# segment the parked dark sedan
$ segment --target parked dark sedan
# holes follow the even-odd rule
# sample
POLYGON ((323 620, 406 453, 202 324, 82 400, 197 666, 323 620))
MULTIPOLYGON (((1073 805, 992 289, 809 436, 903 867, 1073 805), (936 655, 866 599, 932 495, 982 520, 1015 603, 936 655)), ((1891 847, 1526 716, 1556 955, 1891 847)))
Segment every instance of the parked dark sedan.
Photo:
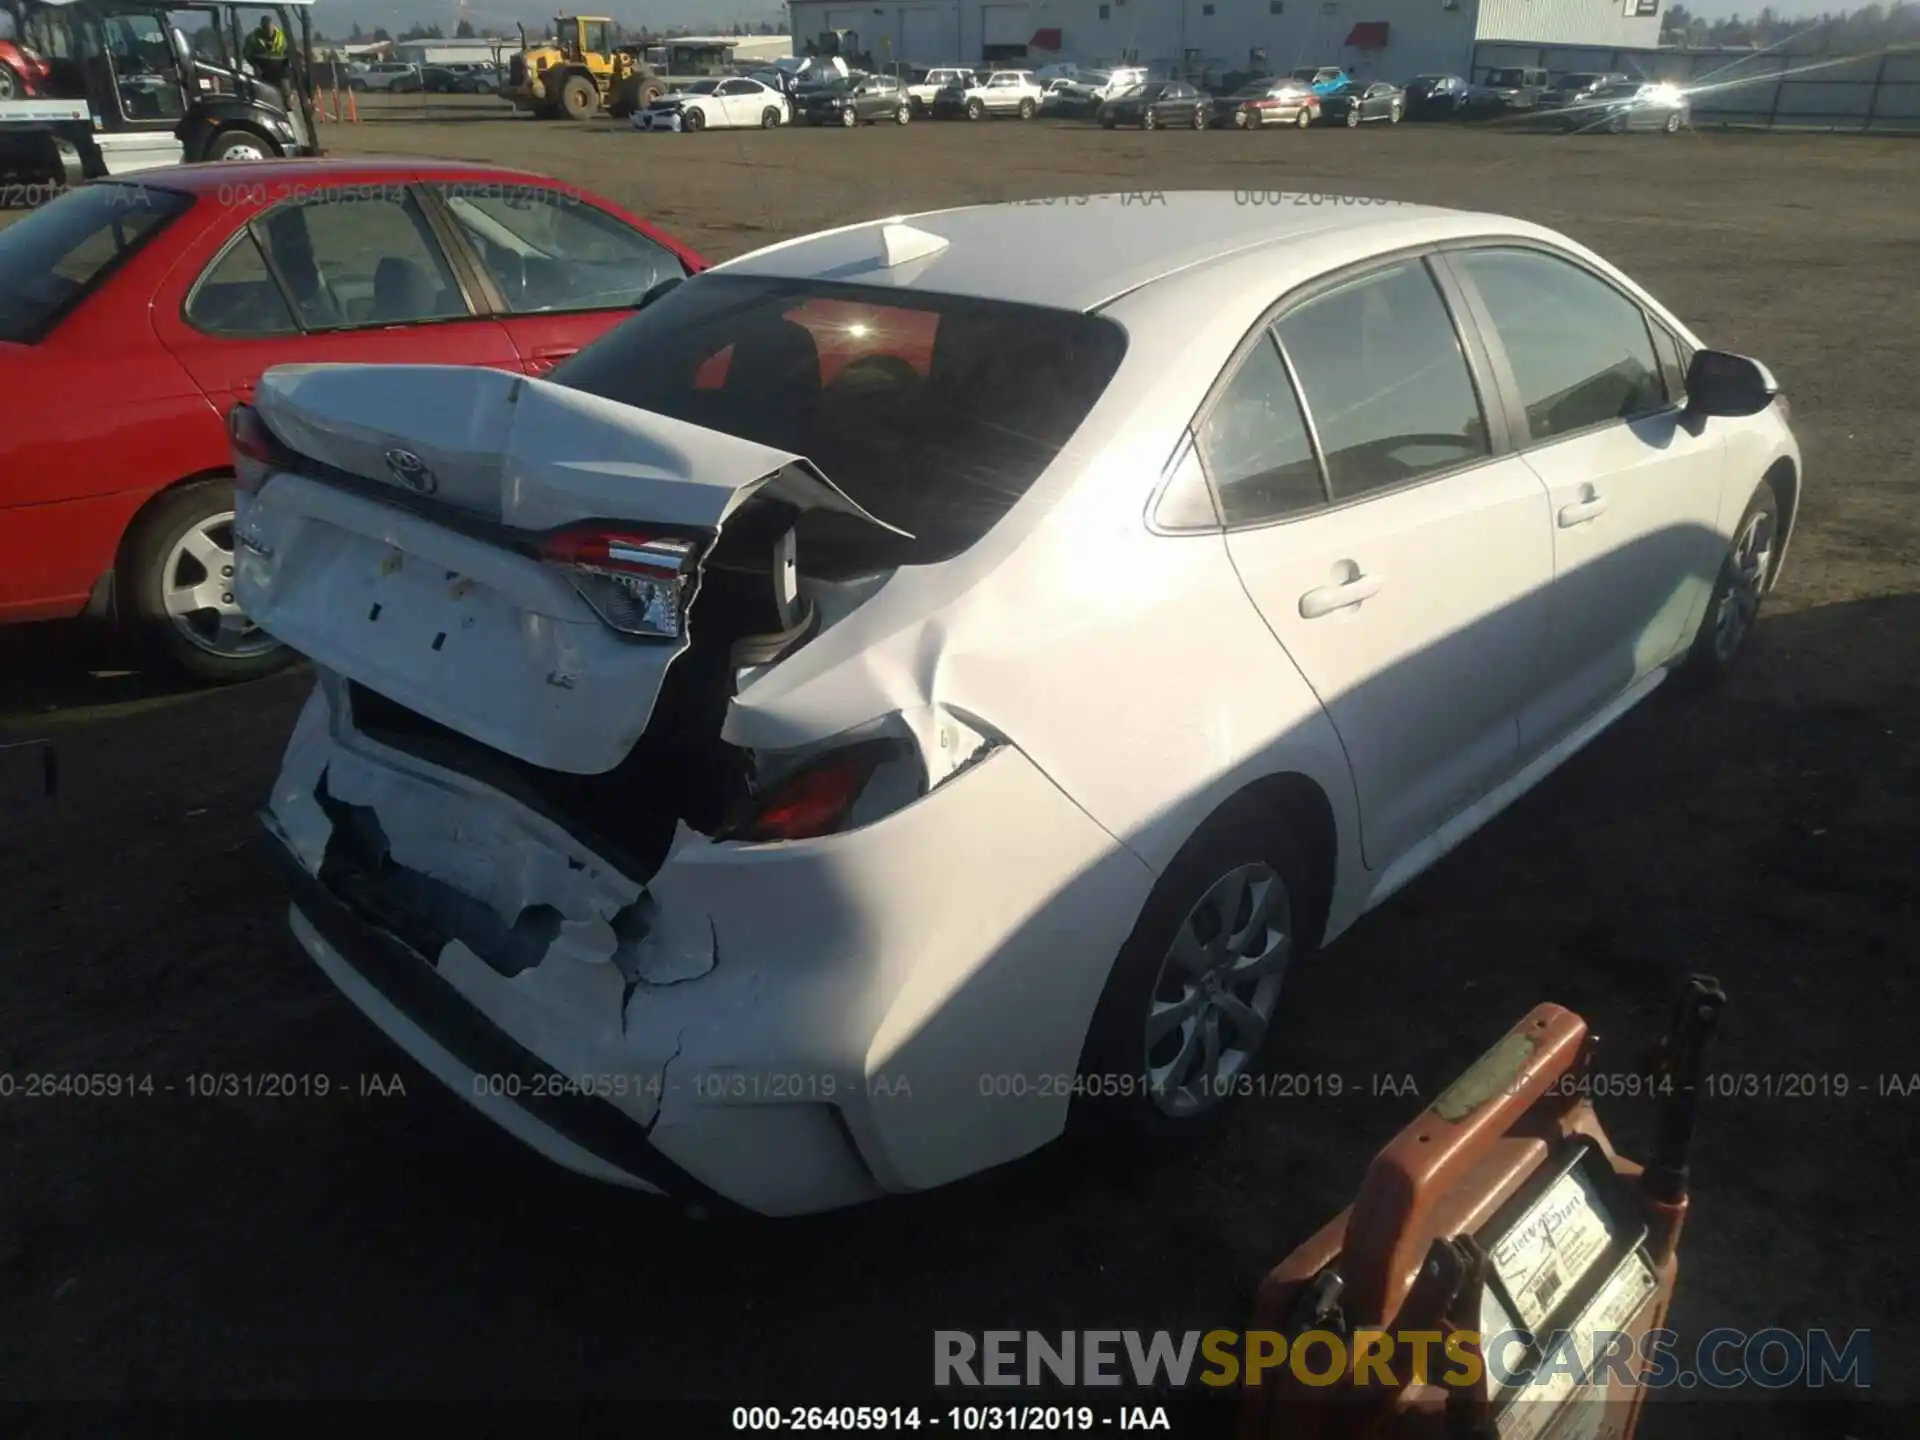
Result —
POLYGON ((1406 106, 1405 92, 1399 87, 1387 82, 1373 82, 1320 98, 1321 123, 1357 128, 1362 122, 1378 120, 1396 124, 1403 118, 1406 106))
POLYGON ((1210 124, 1213 111, 1214 99, 1183 81, 1148 82, 1106 102, 1099 111, 1100 124, 1108 130, 1124 125, 1150 129, 1177 126, 1204 129, 1210 124))
POLYGON ((862 123, 889 121, 904 125, 912 119, 912 107, 905 89, 895 77, 886 75, 868 75, 803 88, 794 96, 795 123, 811 125, 837 125, 849 128, 862 123))
POLYGON ((1690 103, 1684 91, 1671 84, 1628 81, 1597 90, 1581 100, 1555 110, 1552 117, 1558 128, 1568 132, 1624 133, 1631 130, 1652 130, 1675 134, 1690 124, 1690 103))
POLYGON ((1406 118, 1414 120, 1454 119, 1463 112, 1467 105, 1470 87, 1462 76, 1451 74, 1428 74, 1415 77, 1404 87, 1406 99, 1406 118))

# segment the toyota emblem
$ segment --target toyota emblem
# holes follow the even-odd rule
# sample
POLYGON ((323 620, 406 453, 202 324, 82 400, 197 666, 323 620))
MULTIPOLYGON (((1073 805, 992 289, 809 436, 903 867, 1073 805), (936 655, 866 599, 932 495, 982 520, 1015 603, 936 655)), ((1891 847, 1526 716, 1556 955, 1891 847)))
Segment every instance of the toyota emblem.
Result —
POLYGON ((388 467, 396 481, 421 496, 433 493, 437 484, 434 474, 416 454, 404 449, 394 448, 386 450, 384 458, 388 467))

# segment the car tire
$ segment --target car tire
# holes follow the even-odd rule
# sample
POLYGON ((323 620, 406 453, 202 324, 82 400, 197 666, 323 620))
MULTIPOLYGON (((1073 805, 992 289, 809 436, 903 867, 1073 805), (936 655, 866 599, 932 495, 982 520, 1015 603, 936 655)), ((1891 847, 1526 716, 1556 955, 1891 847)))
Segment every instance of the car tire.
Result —
POLYGON ((1623 114, 1615 114, 1608 118, 1606 126, 1608 132, 1612 134, 1625 134, 1628 128, 1628 117, 1623 114))
POLYGON ((204 581, 232 583, 231 571, 233 490, 231 479, 210 479, 164 492, 139 516, 124 541, 114 577, 121 622, 130 641, 151 668, 205 683, 235 683, 271 674, 298 659, 294 653, 251 626, 228 633, 221 620, 224 613, 217 608, 184 611, 180 607, 191 603, 190 591, 204 581))
POLYGON ((348 87, 350 91, 363 93, 367 91, 368 87, 367 83, 363 80, 355 78, 349 81, 348 87))
POLYGON ((1254 124, 1250 112, 1243 108, 1235 111, 1233 122, 1235 127, 1244 131, 1251 131, 1257 128, 1254 124))
POLYGON ((985 108, 983 102, 976 99, 968 102, 965 109, 966 119, 973 121, 985 119, 985 108))
POLYGON ((1192 115, 1190 124, 1192 129, 1199 131, 1206 129, 1209 117, 1207 112, 1202 106, 1195 106, 1192 115))
POLYGON ((1665 134, 1676 134, 1681 128, 1681 116, 1677 111, 1667 117, 1664 126, 1665 134))
POLYGON ((1295 124, 1296 128, 1304 131, 1310 128, 1313 122, 1312 112, 1308 108, 1303 108, 1297 112, 1295 124))
POLYGON ((1678 674, 1692 688, 1705 688, 1723 681, 1733 667, 1750 634, 1761 603, 1772 584, 1779 553, 1780 501, 1771 484, 1760 484, 1737 524, 1706 606, 1699 630, 1678 674))
POLYGON ((1389 114, 1389 119, 1391 124, 1398 124, 1402 122, 1403 116, 1403 108, 1397 101, 1391 108, 1389 114))
POLYGON ((1155 110, 1147 108, 1142 111, 1141 128, 1145 130, 1155 130, 1160 126, 1155 110))
POLYGON ((0 101, 7 101, 19 98, 23 85, 15 71, 5 61, 0 61, 0 101))
POLYGON ((1164 1144, 1202 1137, 1225 1108, 1242 1077, 1256 1075, 1275 1028, 1286 977, 1311 947, 1303 938, 1315 909, 1304 852, 1268 809, 1248 803, 1231 807, 1190 839, 1157 880, 1096 1004, 1078 1069, 1080 1081, 1069 1116, 1069 1132, 1085 1138, 1164 1144), (1199 1045, 1203 1063, 1209 1027, 1223 1067, 1170 1092, 1157 1087, 1181 1076, 1172 1064, 1187 1047, 1199 1045), (1231 999, 1262 1022, 1252 1042, 1236 1047, 1230 1060, 1218 1047, 1246 1033, 1235 1025, 1231 999), (1270 906, 1265 927, 1240 948, 1253 954, 1236 957, 1226 939, 1252 931, 1262 902, 1270 906), (1148 1038, 1156 1011, 1170 1018, 1189 1006, 1193 1030, 1182 1020, 1157 1038, 1148 1038), (1235 904, 1236 914, 1220 923, 1221 900, 1235 904))
POLYGON ((854 128, 858 123, 858 116, 851 107, 840 112, 840 123, 843 128, 854 128))
POLYGON ((701 132, 706 126, 704 113, 697 108, 689 108, 683 113, 682 120, 683 129, 688 132, 701 132))
POLYGON ((599 102, 598 92, 594 84, 584 76, 576 74, 568 77, 560 89, 559 108, 566 117, 575 121, 590 120, 598 108, 599 102))
POLYGON ((271 141, 252 131, 237 129, 219 131, 208 145, 205 158, 210 162, 256 161, 271 158, 279 153, 271 141))
POLYGON ((1029 121, 1035 117, 1037 107, 1031 99, 1023 99, 1020 103, 1018 109, 1018 118, 1023 121, 1029 121))
POLYGON ((1344 122, 1348 129, 1358 128, 1362 119, 1359 106, 1351 103, 1347 109, 1344 122))
POLYGON ((781 122, 780 112, 772 107, 768 107, 763 110, 761 117, 761 128, 766 129, 778 128, 781 122))
POLYGON ((912 118, 912 110, 910 105, 904 103, 896 109, 895 118, 897 124, 903 126, 909 124, 912 118))

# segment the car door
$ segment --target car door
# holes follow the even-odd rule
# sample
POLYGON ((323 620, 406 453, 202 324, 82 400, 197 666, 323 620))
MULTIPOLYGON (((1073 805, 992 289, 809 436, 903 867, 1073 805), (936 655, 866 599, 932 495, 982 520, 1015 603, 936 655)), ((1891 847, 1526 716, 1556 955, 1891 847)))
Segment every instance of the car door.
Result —
POLYGON ((1390 115, 1395 89, 1392 85, 1380 81, 1368 87, 1366 118, 1386 118, 1390 115))
POLYGON ((527 373, 542 375, 627 317, 650 288, 664 280, 685 277, 690 269, 671 250, 578 193, 553 187, 445 182, 426 187, 460 242, 473 256, 482 286, 489 290, 527 373))
POLYGON ((1292 302, 1249 342, 1239 368, 1197 430, 1201 455, 1219 494, 1232 562, 1270 629, 1316 693, 1340 737, 1354 778, 1367 865, 1384 868, 1515 771, 1519 717, 1545 642, 1553 552, 1544 486, 1525 462, 1506 449, 1503 414, 1480 399, 1490 386, 1472 326, 1457 326, 1434 272, 1419 258, 1393 260, 1341 278, 1292 302))
MULTIPOLYGON (((1549 489, 1554 566, 1550 640, 1522 725, 1522 748, 1531 754, 1548 747, 1674 658, 1685 647, 1717 574, 1724 545, 1717 529, 1727 448, 1722 423, 1689 421, 1672 374, 1678 362, 1662 363, 1644 307, 1609 280, 1557 251, 1514 245, 1487 245, 1450 251, 1447 256, 1489 341, 1520 453, 1549 489)), ((1677 344, 1661 327, 1662 347, 1677 344)))
POLYGON ((758 108, 751 103, 752 82, 738 79, 722 80, 715 88, 713 106, 708 123, 719 123, 726 126, 758 124, 758 108))
POLYGON ((177 133, 187 113, 187 97, 182 87, 171 30, 162 13, 129 6, 108 7, 93 24, 83 27, 82 35, 98 35, 103 54, 83 59, 82 64, 104 68, 117 116, 109 119, 109 127, 99 143, 109 173, 115 175, 179 163, 184 151, 177 133))
POLYGON ((153 323, 162 341, 223 413, 236 400, 249 399, 262 370, 281 363, 414 363, 479 365, 518 370, 520 357, 502 324, 487 314, 460 277, 428 220, 418 191, 404 184, 323 188, 260 211, 246 223, 211 231, 171 273, 156 299, 153 323))

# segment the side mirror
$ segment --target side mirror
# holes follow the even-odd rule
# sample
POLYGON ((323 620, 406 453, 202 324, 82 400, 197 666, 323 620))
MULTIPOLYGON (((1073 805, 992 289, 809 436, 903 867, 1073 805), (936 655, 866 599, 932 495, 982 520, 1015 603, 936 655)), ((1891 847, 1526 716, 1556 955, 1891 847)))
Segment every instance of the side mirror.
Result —
POLYGON ((638 310, 646 308, 685 282, 683 277, 673 276, 658 282, 647 290, 640 298, 634 308, 638 310))
POLYGON ((1696 416, 1740 418, 1758 414, 1773 402, 1780 388, 1770 371, 1754 359, 1730 353, 1712 350, 1699 350, 1693 356, 1688 367, 1685 383, 1688 412, 1696 416))

